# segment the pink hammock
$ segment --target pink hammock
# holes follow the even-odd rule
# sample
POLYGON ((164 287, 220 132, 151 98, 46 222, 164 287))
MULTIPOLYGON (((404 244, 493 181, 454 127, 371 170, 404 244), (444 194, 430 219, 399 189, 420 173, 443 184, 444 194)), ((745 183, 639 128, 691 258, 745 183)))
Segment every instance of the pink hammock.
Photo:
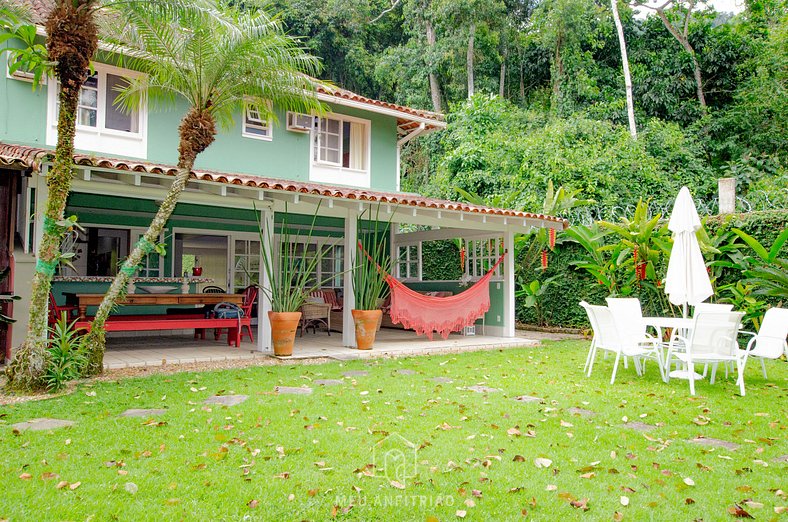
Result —
POLYGON ((489 283, 493 273, 503 260, 506 252, 504 253, 491 269, 471 287, 456 295, 441 297, 423 295, 409 288, 389 274, 386 274, 386 280, 391 290, 391 306, 390 315, 393 322, 402 324, 405 328, 415 330, 417 335, 426 335, 428 339, 433 340, 433 332, 438 332, 445 340, 451 331, 460 331, 463 327, 475 324, 476 319, 488 311, 490 307, 489 283))

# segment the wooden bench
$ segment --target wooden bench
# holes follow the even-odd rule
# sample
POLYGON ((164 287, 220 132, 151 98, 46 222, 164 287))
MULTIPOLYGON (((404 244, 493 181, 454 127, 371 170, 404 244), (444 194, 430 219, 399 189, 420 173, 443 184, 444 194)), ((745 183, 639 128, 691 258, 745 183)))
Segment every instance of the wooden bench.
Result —
MULTIPOLYGON (((188 316, 184 315, 125 315, 112 316, 105 324, 105 330, 109 332, 116 331, 142 331, 165 330, 194 329, 199 332, 209 328, 227 328, 229 333, 228 338, 228 345, 232 345, 234 340, 235 347, 240 347, 240 335, 239 320, 235 318, 225 319, 188 316)), ((75 322, 75 330, 81 330, 90 331, 92 322, 86 320, 75 322)))

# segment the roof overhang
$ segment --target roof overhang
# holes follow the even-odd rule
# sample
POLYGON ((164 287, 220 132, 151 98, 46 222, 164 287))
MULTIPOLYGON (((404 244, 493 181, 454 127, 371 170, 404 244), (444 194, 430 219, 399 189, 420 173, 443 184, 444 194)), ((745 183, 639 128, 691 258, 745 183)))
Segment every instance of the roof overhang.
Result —
MULTIPOLYGON (((311 214, 319 206, 321 215, 345 217, 351 212, 361 213, 373 206, 380 205, 382 219, 390 219, 397 223, 408 223, 435 227, 497 232, 504 231, 527 232, 536 227, 563 229, 569 225, 566 219, 514 210, 495 208, 424 197, 417 194, 375 191, 350 187, 303 182, 244 174, 235 174, 209 170, 196 169, 191 172, 191 180, 181 201, 221 207, 246 208, 269 206, 275 210, 311 214)), ((72 190, 100 195, 115 194, 147 199, 161 199, 177 172, 177 167, 170 165, 82 154, 74 154, 74 161, 76 174, 72 190)), ((0 143, 0 165, 42 173, 52 164, 54 150, 28 146, 0 143)))

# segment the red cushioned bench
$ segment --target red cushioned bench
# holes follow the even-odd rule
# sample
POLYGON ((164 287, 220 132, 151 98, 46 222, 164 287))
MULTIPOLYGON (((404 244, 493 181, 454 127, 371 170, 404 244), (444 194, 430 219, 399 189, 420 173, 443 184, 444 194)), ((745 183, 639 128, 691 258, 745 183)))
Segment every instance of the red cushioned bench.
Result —
MULTIPOLYGON (((116 331, 142 331, 165 330, 194 329, 198 331, 210 328, 227 328, 229 332, 228 339, 228 345, 232 345, 234 340, 235 347, 240 347, 240 333, 239 322, 237 318, 226 319, 198 317, 178 314, 180 315, 125 315, 112 316, 105 324, 105 330, 109 332, 116 331)), ((75 329, 90 331, 91 321, 84 320, 75 323, 75 329)))

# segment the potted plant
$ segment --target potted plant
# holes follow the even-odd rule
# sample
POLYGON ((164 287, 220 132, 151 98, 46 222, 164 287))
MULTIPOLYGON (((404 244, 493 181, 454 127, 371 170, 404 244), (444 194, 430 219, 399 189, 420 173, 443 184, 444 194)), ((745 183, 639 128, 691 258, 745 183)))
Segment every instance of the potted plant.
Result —
POLYGON ((274 241, 274 229, 265 230, 258 217, 258 226, 261 244, 261 253, 263 268, 268 280, 268 287, 261 285, 260 289, 270 299, 271 309, 268 314, 272 330, 272 340, 274 355, 281 356, 292 356, 295 335, 301 318, 301 308, 309 293, 319 288, 322 282, 316 280, 316 268, 333 244, 317 245, 314 251, 309 249, 319 206, 318 205, 307 233, 303 237, 299 229, 292 229, 287 222, 287 206, 285 206, 284 218, 280 226, 279 242, 274 241))
POLYGON ((390 222, 381 225, 379 218, 379 206, 374 219, 359 219, 359 249, 353 269, 355 307, 351 312, 354 320, 357 349, 368 350, 372 348, 382 317, 382 312, 379 305, 387 295, 389 290, 386 281, 386 275, 390 272, 391 258, 386 251, 387 243, 385 239, 388 235, 390 222))

